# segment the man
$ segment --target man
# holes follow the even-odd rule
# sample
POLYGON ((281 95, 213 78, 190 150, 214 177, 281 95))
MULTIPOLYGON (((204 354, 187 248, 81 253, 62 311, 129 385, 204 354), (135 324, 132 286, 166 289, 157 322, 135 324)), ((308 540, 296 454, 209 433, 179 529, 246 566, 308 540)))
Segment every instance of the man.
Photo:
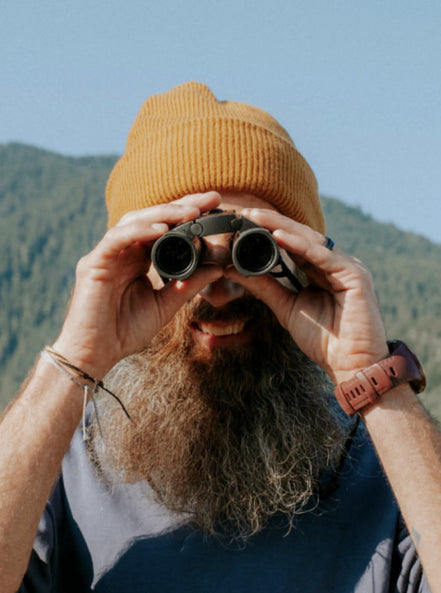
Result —
POLYGON ((18 398, 3 417, 0 434, 0 526, 2 591, 268 591, 430 591, 441 591, 441 438, 414 395, 425 382, 413 356, 402 343, 388 345, 369 274, 360 262, 345 254, 326 237, 314 175, 284 129, 268 114, 249 105, 218 101, 204 84, 187 83, 145 102, 129 134, 125 153, 112 172, 107 189, 109 230, 95 249, 78 263, 76 284, 63 328, 54 345, 45 350, 18 398), (272 232, 284 260, 302 278, 303 288, 267 274, 245 277, 231 262, 232 233, 214 233, 203 238, 200 264, 188 279, 165 282, 151 264, 151 248, 169 229, 212 212, 233 212, 272 232), (84 421, 85 441, 79 429, 84 400, 100 385, 107 389, 84 421), (368 432, 398 502, 400 512, 372 448, 368 432), (111 396, 120 397, 131 419, 126 416, 111 396), (327 375, 336 385, 337 405, 327 375))

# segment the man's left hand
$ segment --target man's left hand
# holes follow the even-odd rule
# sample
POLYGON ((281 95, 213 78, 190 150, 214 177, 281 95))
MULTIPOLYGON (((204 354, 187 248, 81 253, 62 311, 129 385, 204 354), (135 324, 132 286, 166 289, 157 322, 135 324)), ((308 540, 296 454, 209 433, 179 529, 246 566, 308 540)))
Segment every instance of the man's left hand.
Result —
POLYGON ((268 276, 245 278, 233 268, 226 270, 225 275, 243 286, 272 309, 282 326, 288 330, 299 347, 328 373, 336 383, 348 379, 356 372, 385 357, 388 353, 385 332, 370 273, 366 267, 357 259, 344 253, 338 248, 331 250, 326 247, 326 237, 309 227, 294 221, 272 210, 258 209, 245 209, 241 214, 273 232, 274 237, 281 249, 286 250, 297 266, 301 268, 310 280, 310 284, 298 293, 288 289, 275 279, 268 276))

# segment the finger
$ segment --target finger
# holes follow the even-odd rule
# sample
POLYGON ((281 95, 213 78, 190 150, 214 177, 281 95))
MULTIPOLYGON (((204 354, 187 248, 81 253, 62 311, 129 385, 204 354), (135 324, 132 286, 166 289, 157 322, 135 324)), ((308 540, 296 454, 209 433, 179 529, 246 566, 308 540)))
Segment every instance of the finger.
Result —
POLYGON ((314 239, 320 242, 323 238, 323 235, 310 227, 285 216, 275 210, 269 209, 251 208, 242 210, 243 216, 266 228, 271 231, 282 229, 292 233, 299 234, 312 240, 314 239))
MULTIPOLYGON (((111 257, 116 253, 127 246, 130 242, 139 241, 146 243, 152 242, 158 238, 172 226, 197 218, 204 211, 212 209, 218 206, 221 200, 220 193, 213 191, 189 195, 172 202, 130 212, 125 214, 113 229, 108 232, 113 242, 112 250, 109 254, 111 257)), ((102 245, 107 248, 106 242, 102 245)))
POLYGON ((113 258, 133 243, 138 242, 145 244, 151 244, 158 238, 164 234, 171 226, 191 220, 199 216, 200 212, 195 206, 172 203, 156 206, 129 213, 123 217, 119 223, 108 231, 95 249, 94 252, 97 257, 113 258))
POLYGON ((331 250, 326 247, 326 238, 320 233, 309 227, 280 214, 275 210, 255 209, 243 210, 243 215, 271 231, 280 248, 286 250, 292 258, 315 284, 326 290, 338 291, 353 287, 361 281, 370 277, 362 263, 355 258, 346 254, 337 248, 331 250))
POLYGON ((164 222, 172 224, 185 219, 190 219, 198 216, 200 211, 196 205, 181 203, 176 201, 157 205, 132 211, 125 214, 113 228, 117 229, 121 227, 130 226, 137 223, 150 224, 157 222, 164 222))
POLYGON ((255 297, 265 303, 274 313, 283 327, 287 328, 288 324, 288 320, 297 298, 297 293, 294 292, 283 286, 280 282, 268 275, 246 277, 239 273, 233 266, 224 271, 224 276, 242 286, 255 297))
POLYGON ((217 207, 221 200, 221 195, 217 192, 211 191, 204 193, 190 194, 176 200, 158 205, 131 211, 124 214, 115 226, 119 227, 128 224, 137 219, 140 215, 148 218, 150 215, 155 216, 156 211, 160 211, 167 205, 172 205, 191 207, 195 209, 192 213, 193 217, 199 216, 202 211, 208 210, 217 207))
POLYGON ((192 194, 185 196, 171 203, 173 203, 194 206, 198 208, 202 212, 216 208, 220 204, 221 200, 221 193, 214 191, 210 191, 204 193, 192 194))
POLYGON ((299 245, 305 245, 305 242, 310 242, 316 245, 322 246, 330 251, 326 244, 327 237, 310 227, 285 216, 274 210, 260 209, 245 209, 242 213, 251 220, 271 231, 276 238, 278 231, 283 231, 299 238, 299 245))
POLYGON ((218 266, 209 264, 202 266, 190 277, 185 280, 174 280, 167 283, 161 290, 157 292, 157 296, 159 307, 162 317, 161 324, 167 323, 179 308, 186 302, 195 296, 207 285, 217 280, 223 276, 223 270, 218 266))
POLYGON ((319 242, 315 236, 306 237, 305 235, 295 234, 280 229, 274 231, 273 235, 280 247, 289 252, 311 280, 320 287, 336 292, 353 288, 363 279, 369 276, 368 271, 359 260, 342 252, 338 249, 329 250, 324 244, 323 238, 318 234, 319 242))
POLYGON ((285 250, 298 266, 303 266, 307 261, 304 257, 305 249, 309 242, 321 246, 325 244, 325 237, 320 233, 310 227, 285 216, 274 210, 252 208, 254 209, 243 209, 242 214, 257 224, 266 228, 271 231, 278 242, 280 247, 285 250), (284 231, 297 237, 299 241, 290 243, 290 248, 287 248, 287 243, 283 241, 283 235, 278 231, 284 231))

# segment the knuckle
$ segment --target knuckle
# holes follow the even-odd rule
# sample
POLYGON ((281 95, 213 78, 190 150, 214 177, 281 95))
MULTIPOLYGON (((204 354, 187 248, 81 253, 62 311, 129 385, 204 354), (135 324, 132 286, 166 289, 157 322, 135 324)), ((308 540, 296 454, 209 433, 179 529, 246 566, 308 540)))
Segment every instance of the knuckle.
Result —
MULTIPOLYGON (((102 239, 101 244, 105 241, 112 241, 117 237, 122 235, 123 236, 125 235, 127 231, 125 227, 122 223, 119 227, 119 223, 115 226, 110 228, 106 233, 102 239)), ((128 219, 126 219, 126 222, 128 222, 128 219)))
POLYGON ((76 280, 77 282, 81 280, 85 275, 85 265, 82 259, 80 260, 79 260, 76 266, 76 273, 75 271, 76 280))
POLYGON ((133 211, 126 212, 119 220, 117 224, 108 231, 109 232, 116 228, 120 226, 122 226, 131 222, 138 216, 140 211, 135 210, 131 210, 133 211))
POLYGON ((89 254, 79 258, 81 259, 77 262, 76 269, 76 277, 79 278, 83 278, 86 274, 86 272, 89 268, 89 262, 90 256, 89 254))
POLYGON ((369 285, 373 285, 373 278, 371 272, 367 266, 359 259, 354 257, 353 260, 353 265, 358 275, 362 281, 369 285))

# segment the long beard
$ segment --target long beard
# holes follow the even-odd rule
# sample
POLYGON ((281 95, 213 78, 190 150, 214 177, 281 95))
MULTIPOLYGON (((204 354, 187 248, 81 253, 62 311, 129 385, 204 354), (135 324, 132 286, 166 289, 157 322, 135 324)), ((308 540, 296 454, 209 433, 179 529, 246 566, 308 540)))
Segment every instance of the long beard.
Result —
POLYGON ((102 449, 96 426, 92 425, 91 453, 104 473, 115 481, 130 482, 146 480, 154 491, 158 501, 172 511, 188 514, 192 521, 205 531, 243 540, 261 530, 271 516, 282 511, 290 524, 317 492, 321 472, 334 466, 340 457, 344 441, 343 432, 329 396, 329 384, 324 374, 297 347, 287 332, 282 329, 266 306, 252 298, 237 300, 220 312, 203 303, 197 307, 188 303, 156 338, 147 350, 121 361, 106 378, 106 384, 122 397, 134 421, 131 425, 114 406, 105 406, 101 419, 106 447, 102 449), (209 357, 199 352, 187 335, 190 320, 208 321, 246 318, 258 319, 254 334, 260 337, 244 348, 220 349, 209 357))

